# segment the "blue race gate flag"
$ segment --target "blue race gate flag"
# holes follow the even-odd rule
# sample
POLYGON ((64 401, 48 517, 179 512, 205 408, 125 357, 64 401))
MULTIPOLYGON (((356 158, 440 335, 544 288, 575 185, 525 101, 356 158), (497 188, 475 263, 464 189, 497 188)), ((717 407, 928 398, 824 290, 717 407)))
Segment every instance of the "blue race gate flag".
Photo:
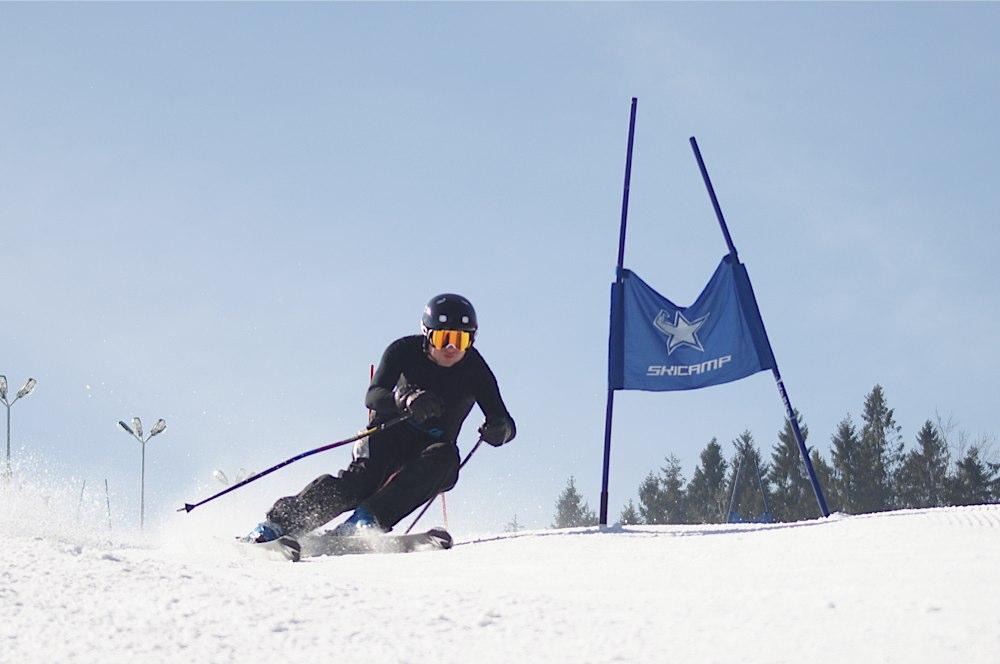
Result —
POLYGON ((694 304, 688 307, 679 307, 655 291, 632 271, 623 269, 621 281, 613 283, 609 368, 609 387, 618 390, 668 391, 695 389, 734 381, 775 367, 775 362, 763 325, 745 266, 729 254, 723 258, 709 282, 694 304))

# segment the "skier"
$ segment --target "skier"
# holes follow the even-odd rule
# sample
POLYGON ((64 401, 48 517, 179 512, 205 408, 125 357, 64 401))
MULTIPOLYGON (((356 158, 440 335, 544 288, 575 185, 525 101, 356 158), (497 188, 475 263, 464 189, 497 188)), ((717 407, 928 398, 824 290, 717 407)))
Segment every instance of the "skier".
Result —
POLYGON ((339 535, 354 535, 362 531, 387 532, 408 514, 440 492, 448 491, 457 483, 459 463, 458 434, 474 403, 479 405, 486 418, 479 431, 484 442, 500 447, 514 438, 517 429, 500 395, 496 379, 480 352, 473 346, 478 327, 475 310, 467 299, 457 294, 442 294, 431 299, 422 314, 422 335, 405 336, 388 345, 375 372, 365 400, 372 413, 370 425, 376 425, 405 413, 411 416, 399 424, 373 434, 355 446, 353 462, 335 477, 325 473, 307 485, 299 494, 279 499, 245 541, 257 543, 272 541, 284 535, 295 537, 315 529, 353 508, 353 515, 333 531, 339 535))

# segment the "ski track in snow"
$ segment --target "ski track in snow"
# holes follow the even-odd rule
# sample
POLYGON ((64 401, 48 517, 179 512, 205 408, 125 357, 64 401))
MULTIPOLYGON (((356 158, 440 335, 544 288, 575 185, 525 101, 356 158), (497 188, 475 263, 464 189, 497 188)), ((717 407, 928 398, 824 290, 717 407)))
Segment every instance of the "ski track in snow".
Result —
POLYGON ((0 662, 264 662, 274 658, 348 662, 940 662, 1000 663, 1000 505, 847 516, 791 524, 634 527, 540 531, 462 539, 449 551, 316 558, 293 564, 265 557, 220 537, 166 544, 136 537, 123 543, 66 532, 13 532, 7 510, 0 511, 0 523, 11 536, 0 554, 0 662))

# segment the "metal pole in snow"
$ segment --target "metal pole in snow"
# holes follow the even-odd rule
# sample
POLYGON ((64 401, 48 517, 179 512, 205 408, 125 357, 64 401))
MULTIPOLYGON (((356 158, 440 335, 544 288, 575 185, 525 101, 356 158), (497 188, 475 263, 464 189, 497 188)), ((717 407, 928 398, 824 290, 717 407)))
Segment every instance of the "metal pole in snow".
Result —
MULTIPOLYGON (((637 104, 637 98, 633 97, 631 101, 625 174, 622 203, 616 273, 616 286, 621 287, 627 222, 628 204, 629 198, 635 123, 637 104)), ((610 456, 614 398, 614 391, 610 384, 607 391, 605 433, 601 493, 600 496, 600 525, 606 526, 608 509, 610 456)))
POLYGON ((140 530, 143 530, 144 526, 144 481, 145 459, 145 442, 141 441, 142 455, 141 478, 141 488, 140 511, 140 530))
POLYGON ((7 408, 6 419, 6 464, 5 477, 9 479, 12 475, 11 460, 11 419, 10 406, 4 399, 4 404, 7 408))
MULTIPOLYGON (((814 469, 798 423, 796 415, 787 393, 775 358, 774 365, 772 371, 780 396, 786 410, 786 414, 795 435, 804 464, 806 468, 821 512, 824 517, 828 517, 830 513, 823 493, 814 469)), ((733 242, 695 137, 691 137, 690 142, 719 223, 731 255, 738 263, 738 256, 733 242)), ((764 328, 764 338, 769 349, 771 347, 767 332, 764 328)), ((757 307, 755 295, 753 305, 757 307)), ((763 320, 761 316, 761 324, 763 329, 763 320)))

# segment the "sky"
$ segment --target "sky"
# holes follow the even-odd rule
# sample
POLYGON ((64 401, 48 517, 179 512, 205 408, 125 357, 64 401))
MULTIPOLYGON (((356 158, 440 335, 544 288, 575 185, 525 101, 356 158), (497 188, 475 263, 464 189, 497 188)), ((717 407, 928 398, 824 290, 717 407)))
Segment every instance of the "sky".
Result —
MULTIPOLYGON (((260 469, 362 429, 369 366, 392 339, 417 332, 423 305, 436 292, 460 292, 476 305, 481 327, 476 345, 492 366, 519 431, 511 445, 477 452, 448 502, 452 528, 489 531, 513 519, 530 528, 550 525, 557 496, 571 475, 592 508, 598 508, 605 415, 609 283, 614 279, 630 98, 638 103, 625 264, 661 293, 682 306, 693 302, 726 250, 687 140, 696 135, 742 260, 746 262, 788 391, 824 456, 836 425, 880 383, 910 445, 924 420, 948 416, 973 438, 996 432, 994 331, 1000 319, 992 256, 998 233, 1000 6, 993 4, 338 4, 4 4, 0 4, 0 258, 4 273, 0 369, 14 389, 33 375, 39 387, 12 410, 14 459, 32 472, 108 484, 126 523, 137 521, 140 450, 116 423, 138 414, 148 426, 162 416, 169 427, 146 448, 147 521, 175 523, 174 508, 217 489, 211 470, 260 469)), ((610 487, 612 521, 647 473, 675 453, 689 478, 702 448, 715 436, 725 449, 747 428, 768 455, 785 416, 772 377, 764 372, 737 383, 692 392, 616 394, 610 487)), ((348 463, 350 453, 342 449, 306 459, 221 500, 259 515, 274 499, 348 463)), ((459 442, 467 453, 482 416, 474 409, 459 442)))

